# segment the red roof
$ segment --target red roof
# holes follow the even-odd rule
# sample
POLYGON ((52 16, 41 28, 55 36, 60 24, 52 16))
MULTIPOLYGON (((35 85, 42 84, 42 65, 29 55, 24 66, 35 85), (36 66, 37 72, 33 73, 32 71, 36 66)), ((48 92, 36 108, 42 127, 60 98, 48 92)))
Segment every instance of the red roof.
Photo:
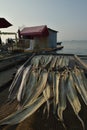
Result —
POLYGON ((12 24, 8 22, 5 18, 0 18, 0 28, 6 28, 12 26, 12 24))
POLYGON ((27 36, 43 36, 41 35, 48 36, 49 34, 48 29, 46 25, 43 25, 41 26, 28 27, 25 27, 21 32, 20 30, 20 35, 27 36))

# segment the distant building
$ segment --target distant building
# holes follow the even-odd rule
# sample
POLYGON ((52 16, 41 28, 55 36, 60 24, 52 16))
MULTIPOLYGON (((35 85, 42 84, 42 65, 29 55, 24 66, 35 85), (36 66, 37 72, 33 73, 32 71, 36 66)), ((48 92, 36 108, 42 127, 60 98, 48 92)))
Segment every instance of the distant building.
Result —
POLYGON ((51 29, 46 26, 47 25, 43 25, 41 26, 27 27, 24 28, 20 31, 18 31, 20 42, 19 42, 23 47, 24 45, 22 44, 26 44, 26 47, 29 48, 31 49, 29 50, 35 49, 50 48, 55 48, 57 44, 57 31, 51 29), (27 42, 24 42, 25 41, 27 42))

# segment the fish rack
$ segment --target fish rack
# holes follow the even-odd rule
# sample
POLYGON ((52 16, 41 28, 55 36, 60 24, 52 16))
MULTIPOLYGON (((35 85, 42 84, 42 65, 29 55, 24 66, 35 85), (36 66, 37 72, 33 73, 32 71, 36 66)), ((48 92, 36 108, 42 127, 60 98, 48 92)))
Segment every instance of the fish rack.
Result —
MULTIPOLYGON (((43 114, 42 119, 42 121, 40 115, 41 116, 42 114, 43 106, 39 109, 40 111, 41 112, 36 111, 35 114, 31 115, 34 116, 34 120, 35 119, 33 123, 34 127, 36 127, 36 129, 31 126, 31 125, 29 126, 33 128, 32 129, 36 130, 37 129, 43 130, 44 129, 48 129, 50 130, 50 126, 52 130, 53 129, 57 130, 59 128, 60 130, 64 130, 64 129, 63 125, 65 124, 61 125, 61 121, 57 121, 56 118, 53 118, 52 110, 50 111, 49 116, 48 123, 45 123, 46 117, 47 119, 46 115, 48 114, 45 114, 45 118, 43 114), (38 126, 35 124, 38 124, 39 120, 40 117, 40 122, 41 121, 43 122, 44 120, 44 125, 42 122, 41 124, 42 126, 39 125, 39 129, 38 126), (52 125, 49 125, 47 124, 51 124, 52 120, 53 121, 52 125), (39 119, 38 120, 38 121, 35 120, 39 119), (51 117, 51 121, 50 119, 51 117)), ((80 129, 82 130, 81 122, 79 121, 78 121, 73 112, 72 111, 70 104, 68 102, 68 110, 65 111, 64 117, 65 123, 67 127, 68 130, 72 130, 75 129, 80 130, 80 129), (71 115, 74 115, 72 128, 70 124, 72 121, 70 120, 71 116, 71 115), (73 114, 70 114, 72 113, 73 113, 73 114), (70 116, 67 116, 68 115, 70 116)), ((86 64, 79 59, 78 56, 75 55, 75 57, 72 53, 71 55, 65 54, 66 55, 62 54, 51 54, 53 53, 49 54, 38 54, 38 53, 34 55, 34 57, 37 56, 35 57, 42 55, 44 56, 47 55, 45 56, 49 55, 53 55, 54 57, 57 56, 66 56, 73 57, 73 55, 75 59, 75 63, 72 59, 71 61, 73 62, 70 62, 70 66, 73 67, 73 64, 75 64, 79 66, 81 66, 79 67, 85 71, 86 70, 87 70, 86 66, 87 68, 86 64)), ((85 112, 87 111, 86 108, 85 104, 83 102, 81 98, 82 109, 81 113, 80 113, 83 120, 84 120, 86 126, 87 123, 86 122, 86 116, 84 119, 84 110, 85 112)), ((25 68, 26 66, 27 68, 27 62, 29 65, 33 57, 30 58, 24 63, 25 68)), ((22 129, 23 123, 21 123, 15 128, 19 129, 22 129)), ((27 120, 29 120, 29 118, 23 121, 26 125, 27 120)), ((53 68, 52 69, 53 71, 57 71, 53 68)), ((8 128, 11 129, 9 125, 7 128, 8 130, 8 128)), ((63 71, 64 67, 63 69, 60 71, 63 71)), ((53 106, 54 105, 50 106, 53 107, 53 106)))

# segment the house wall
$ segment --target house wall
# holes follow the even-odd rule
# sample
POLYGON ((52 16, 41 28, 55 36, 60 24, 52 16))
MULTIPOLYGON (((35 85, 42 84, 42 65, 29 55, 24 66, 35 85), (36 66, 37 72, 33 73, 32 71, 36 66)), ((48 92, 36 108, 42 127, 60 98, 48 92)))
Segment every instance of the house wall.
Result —
POLYGON ((48 37, 36 37, 34 38, 35 42, 35 47, 33 48, 38 49, 48 48, 48 37))
POLYGON ((55 48, 57 44, 57 32, 50 29, 48 29, 49 32, 49 36, 47 37, 40 37, 36 38, 38 37, 34 38, 35 40, 35 49, 44 48, 55 48))
POLYGON ((30 39, 20 39, 18 43, 17 42, 17 47, 22 48, 20 49, 25 49, 30 47, 30 39))
POLYGON ((27 38, 21 39, 18 43, 18 47, 23 48, 21 49, 31 48, 31 40, 33 40, 34 44, 34 48, 32 49, 38 49, 36 50, 46 48, 50 47, 48 45, 48 37, 35 37, 32 39, 25 39, 27 38))
POLYGON ((49 33, 48 41, 50 49, 51 48, 55 48, 57 43, 57 32, 55 31, 51 31, 53 30, 48 29, 49 33))

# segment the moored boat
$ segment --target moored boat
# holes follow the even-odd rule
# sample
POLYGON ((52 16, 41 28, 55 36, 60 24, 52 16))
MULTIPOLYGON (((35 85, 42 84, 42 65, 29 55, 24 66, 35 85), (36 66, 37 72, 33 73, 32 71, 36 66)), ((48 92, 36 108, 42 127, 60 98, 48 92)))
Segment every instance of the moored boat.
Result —
POLYGON ((57 45, 61 45, 63 43, 61 42, 57 42, 57 45))

